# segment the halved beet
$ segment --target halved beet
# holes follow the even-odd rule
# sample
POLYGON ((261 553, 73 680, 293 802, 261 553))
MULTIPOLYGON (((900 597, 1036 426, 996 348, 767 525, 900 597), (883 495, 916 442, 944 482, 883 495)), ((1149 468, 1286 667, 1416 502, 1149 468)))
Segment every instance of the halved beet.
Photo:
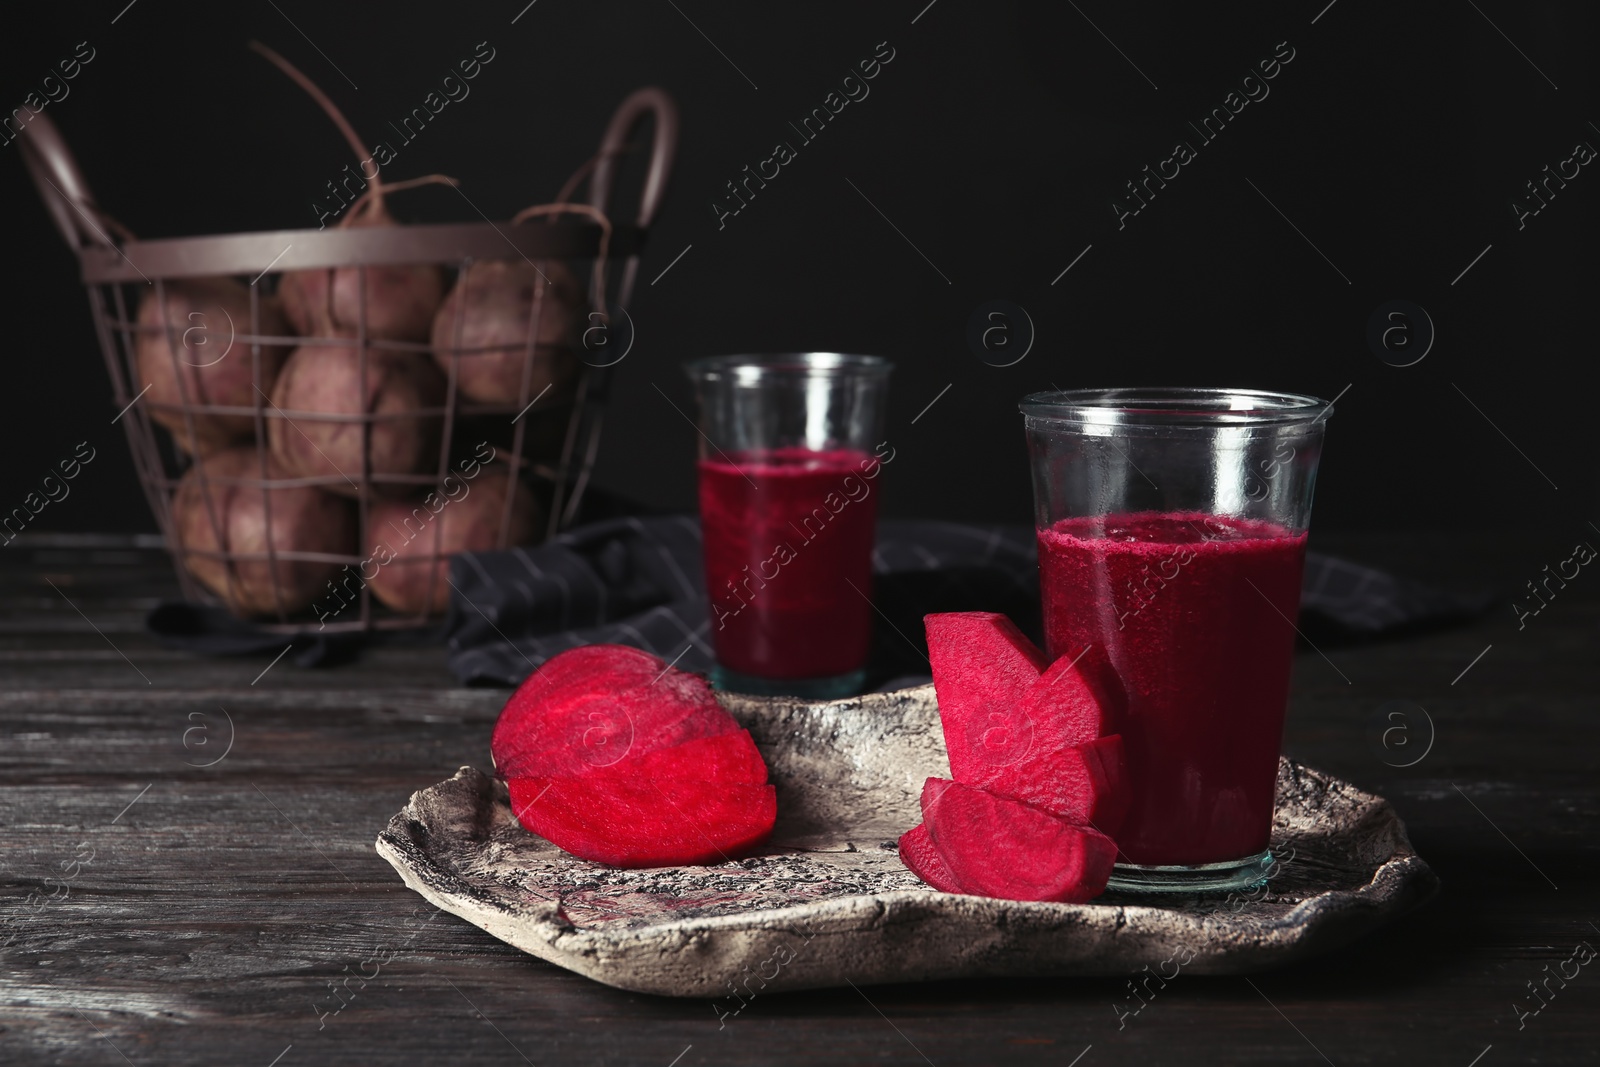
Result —
POLYGON ((1050 661, 1004 614, 985 612, 927 614, 924 618, 934 685, 953 776, 957 781, 978 781, 993 770, 1021 760, 1035 745, 1034 730, 1024 705, 1026 697, 1050 661))
POLYGON ((572 649, 550 659, 526 679, 505 705, 491 737, 491 755, 502 778, 579 776, 688 741, 737 731, 739 725, 721 708, 704 679, 671 668, 658 657, 629 646, 591 645, 572 649))
POLYGON ((925 821, 930 837, 952 880, 971 894, 1026 901, 1083 902, 1103 892, 1116 858, 1116 847, 1110 838, 1094 830, 1076 826, 1041 809, 958 782, 943 786, 925 821))
POLYGON ((909 870, 930 886, 941 891, 953 893, 965 893, 964 889, 957 883, 933 843, 925 823, 920 823, 899 838, 899 855, 902 862, 909 870))
POLYGON ((523 826, 578 857, 624 868, 723 863, 760 844, 770 834, 776 818, 775 789, 770 785, 718 783, 698 776, 654 779, 602 774, 580 778, 515 778, 508 781, 512 810, 523 826))
POLYGON ((738 728, 731 732, 684 742, 589 772, 586 778, 625 778, 641 780, 653 780, 694 777, 712 783, 735 785, 765 785, 768 779, 768 770, 748 731, 738 728))

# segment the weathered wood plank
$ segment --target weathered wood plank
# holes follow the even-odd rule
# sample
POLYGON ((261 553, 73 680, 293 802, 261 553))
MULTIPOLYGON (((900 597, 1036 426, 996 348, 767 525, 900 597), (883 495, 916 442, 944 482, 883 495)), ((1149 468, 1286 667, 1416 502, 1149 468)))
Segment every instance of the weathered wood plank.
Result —
MULTIPOLYGON (((1520 1030, 1511 1005, 1584 939, 1600 945, 1600 844, 1594 829, 1600 809, 1600 667, 1592 653, 1600 606, 1574 594, 1518 633, 1508 612, 1474 627, 1379 645, 1323 649, 1353 681, 1348 686, 1313 651, 1299 657, 1286 747, 1291 754, 1389 796, 1446 888, 1436 903, 1344 952, 1243 981, 1179 975, 1119 1031, 1116 1011, 1130 993, 1118 980, 956 982, 758 997, 722 1030, 710 1005, 618 993, 526 957, 461 921, 422 906, 371 848, 377 832, 412 792, 469 763, 486 767, 488 734, 505 692, 452 688, 439 650, 385 649, 335 671, 303 671, 283 661, 252 687, 269 656, 207 662, 159 649, 134 628, 131 592, 171 582, 154 564, 70 558, 51 565, 73 576, 72 597, 92 618, 122 618, 130 629, 110 636, 156 683, 148 686, 68 606, 42 606, 54 593, 0 559, 0 615, 19 624, 0 636, 0 944, 0 1034, 0 1063, 256 1064, 489 1063, 673 1064, 820 1063, 1051 1064, 1125 1062, 1223 1064, 1468 1063, 1492 1044, 1480 1067, 1507 1062, 1592 1063, 1600 980, 1588 967, 1520 1030), (1434 717, 1435 747, 1415 768, 1386 767, 1364 737, 1370 712, 1389 699, 1415 699, 1434 717), (221 706, 233 717, 234 746, 212 767, 226 731, 221 706), (1450 682, 1489 643, 1495 646, 1457 685, 1450 682)), ((1433 563, 1470 574, 1468 555, 1433 563)), ((1429 545, 1399 546, 1397 553, 1444 555, 1429 545)))

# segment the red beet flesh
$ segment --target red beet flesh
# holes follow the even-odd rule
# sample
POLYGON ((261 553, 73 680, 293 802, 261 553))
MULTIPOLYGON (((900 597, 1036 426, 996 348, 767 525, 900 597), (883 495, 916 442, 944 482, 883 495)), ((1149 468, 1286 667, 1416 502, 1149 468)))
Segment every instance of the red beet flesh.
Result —
POLYGON ((1034 725, 1036 747, 1055 748, 1069 747, 1119 732, 1121 720, 1126 710, 1126 696, 1103 648, 1090 646, 1071 655, 1064 655, 1045 670, 1023 700, 1023 712, 1034 725))
POLYGON ((1086 825, 1112 836, 1120 829, 1129 806, 1123 745, 1119 734, 1053 752, 1040 753, 1039 758, 1004 768, 990 779, 968 783, 999 795, 1030 804, 1079 825, 1086 825))
POLYGON ((1070 820, 1115 834, 1128 808, 1122 741, 1114 733, 1126 702, 1105 653, 1094 645, 1072 657, 1064 656, 1039 674, 1033 669, 1044 657, 1006 617, 990 613, 951 613, 926 616, 926 624, 938 701, 954 780, 1036 805, 1070 820))
POLYGON ((577 777, 605 767, 616 767, 683 742, 739 730, 737 723, 719 706, 703 678, 669 669, 662 659, 628 646, 593 645, 577 648, 553 657, 526 679, 504 707, 491 739, 491 752, 498 773, 505 778, 540 777, 577 777))
POLYGON ((1027 901, 1083 902, 1103 892, 1116 857, 1116 846, 1109 837, 1027 804, 956 782, 947 785, 924 817, 928 835, 952 882, 972 894, 1027 901))
POLYGON ((688 741, 592 772, 588 778, 656 780, 684 777, 700 778, 707 782, 731 785, 766 785, 768 778, 767 768, 748 731, 736 727, 732 732, 688 741))
POLYGON ((700 768, 690 763, 682 768, 690 777, 651 779, 602 774, 582 778, 516 778, 509 782, 512 809, 523 826, 578 857, 627 868, 723 863, 761 843, 770 834, 776 815, 775 790, 769 785, 715 783, 701 776, 700 768))
POLYGON ((551 659, 524 682, 504 708, 490 743, 497 769, 508 781, 513 811, 524 827, 581 858, 623 868, 725 862, 766 840, 776 820, 776 797, 764 763, 750 736, 723 710, 702 678, 672 669, 657 657, 625 646, 597 645, 574 649, 551 659))
POLYGON ((1033 745, 1033 730, 1024 710, 1024 701, 1049 660, 1008 618, 998 613, 964 612, 927 615, 925 621, 931 667, 953 776, 957 781, 977 781, 995 768, 1014 762, 1026 754, 1033 745))
POLYGON ((970 612, 928 615, 925 620, 936 691, 954 781, 929 778, 922 793, 923 824, 902 837, 902 861, 934 888, 1023 900, 1082 901, 1103 891, 1117 851, 1109 836, 1119 831, 1130 803, 1122 738, 1114 732, 1127 705, 1122 687, 1103 650, 1093 647, 1051 663, 1004 615, 970 612))
POLYGON ((925 823, 920 823, 899 838, 899 855, 903 864, 923 881, 934 888, 948 893, 963 893, 967 892, 955 880, 934 845, 925 823))

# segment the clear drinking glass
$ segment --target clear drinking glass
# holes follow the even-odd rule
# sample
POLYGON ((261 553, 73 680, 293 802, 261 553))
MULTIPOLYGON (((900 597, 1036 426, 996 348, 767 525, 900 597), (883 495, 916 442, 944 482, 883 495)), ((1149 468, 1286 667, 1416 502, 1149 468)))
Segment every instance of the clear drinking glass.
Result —
POLYGON ((1246 390, 1161 388, 1063 391, 1031 394, 1022 401, 1033 478, 1045 636, 1050 656, 1078 655, 1091 643, 1105 649, 1128 697, 1128 718, 1122 725, 1133 802, 1117 841, 1120 853, 1110 887, 1146 891, 1238 888, 1259 883, 1270 860, 1268 845, 1314 484, 1330 403, 1307 396, 1246 390))
POLYGON ((828 353, 703 358, 686 366, 699 404, 699 494, 713 639, 718 661, 711 678, 719 688, 754 693, 779 693, 824 699, 858 692, 864 681, 872 625, 871 574, 879 474, 893 451, 880 441, 890 364, 880 357, 828 353))

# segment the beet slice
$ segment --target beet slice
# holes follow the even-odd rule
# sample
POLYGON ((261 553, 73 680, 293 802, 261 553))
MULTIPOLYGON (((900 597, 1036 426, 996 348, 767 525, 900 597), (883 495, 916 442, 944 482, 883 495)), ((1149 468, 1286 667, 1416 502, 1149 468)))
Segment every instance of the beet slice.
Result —
POLYGON ((1104 890, 1115 860, 1117 848, 1110 838, 1094 830, 1076 826, 1041 809, 955 781, 941 788, 925 822, 931 839, 951 878, 969 893, 1013 900, 1075 902, 1090 900, 1104 890))
POLYGON ((626 645, 591 645, 573 649, 552 658, 525 680, 505 705, 491 738, 491 755, 501 777, 571 777, 614 766, 687 741, 734 732, 740 727, 720 706, 703 678, 670 668, 660 658, 626 645))
MULTIPOLYGON (((1101 740, 1120 720, 1126 700, 1105 653, 1095 645, 1074 656, 1060 658, 1033 681, 1019 699, 1014 681, 1027 672, 1015 663, 1016 640, 1027 641, 1015 628, 992 625, 988 616, 981 627, 965 621, 946 640, 954 642, 974 631, 1003 635, 1000 651, 975 641, 969 646, 1000 662, 1000 683, 989 692, 989 703, 967 699, 962 689, 948 684, 940 693, 941 715, 949 704, 952 713, 943 719, 954 779, 1041 807, 1074 822, 1114 834, 1120 827, 1128 806, 1122 740, 1101 740), (975 705, 989 721, 973 723, 969 715, 975 705), (1001 699, 1016 701, 1008 708, 996 706, 1001 699)), ((936 621, 949 616, 929 616, 930 636, 936 621)))
POLYGON ((1102 646, 1092 645, 1073 654, 1060 657, 1044 671, 1023 700, 1023 711, 1033 725, 1035 746, 1050 749, 1066 748, 1119 732, 1126 709, 1126 694, 1102 646))
POLYGON ((1124 746, 1118 730, 1127 712, 1126 693, 1102 646, 1091 646, 1075 654, 1061 657, 1044 672, 1025 698, 1024 711, 1033 727, 1034 746, 1022 758, 1000 770, 991 780, 973 782, 1000 794, 1031 803, 1075 823, 1086 824, 1112 837, 1119 831, 1130 804, 1124 746))
MULTIPOLYGON (((1128 776, 1125 748, 1120 734, 1114 734, 1078 747, 1098 764, 1098 774, 1092 766, 1090 772, 1097 787, 1096 801, 1085 818, 1081 820, 1100 832, 1114 839, 1120 831, 1131 805, 1131 787, 1128 776)), ((1070 812, 1063 810, 1054 812, 1075 821, 1070 812)))
POLYGON ((1018 763, 1000 768, 967 783, 1007 798, 1023 801, 1079 825, 1087 825, 1113 837, 1120 830, 1130 804, 1122 737, 1113 735, 1053 752, 1036 748, 1018 763))
POLYGON ((920 798, 920 804, 925 820, 937 804, 947 788, 954 783, 950 780, 933 777, 928 777, 925 781, 920 798))
POLYGON ((772 785, 724 784, 697 776, 640 780, 611 773, 576 778, 514 778, 508 782, 513 813, 525 828, 576 856, 616 867, 630 868, 723 863, 759 845, 771 833, 776 817, 776 795, 772 785))
POLYGON ((959 781, 980 781, 995 767, 1003 767, 1024 757, 1034 745, 1034 731, 1024 706, 1026 697, 1050 661, 1004 614, 985 612, 927 614, 924 620, 934 684, 953 777, 959 781))
MULTIPOLYGON (((963 783, 1012 799, 1031 804, 1077 825, 1085 825, 1113 837, 1125 819, 1131 800, 1128 786, 1125 755, 1121 735, 1113 735, 1082 744, 1000 769, 987 781, 963 783)), ((926 821, 952 781, 931 777, 926 780, 919 800, 926 821)))
POLYGON ((925 823, 920 823, 899 838, 899 855, 902 862, 912 873, 933 888, 949 893, 962 893, 966 892, 955 880, 933 843, 925 823))

